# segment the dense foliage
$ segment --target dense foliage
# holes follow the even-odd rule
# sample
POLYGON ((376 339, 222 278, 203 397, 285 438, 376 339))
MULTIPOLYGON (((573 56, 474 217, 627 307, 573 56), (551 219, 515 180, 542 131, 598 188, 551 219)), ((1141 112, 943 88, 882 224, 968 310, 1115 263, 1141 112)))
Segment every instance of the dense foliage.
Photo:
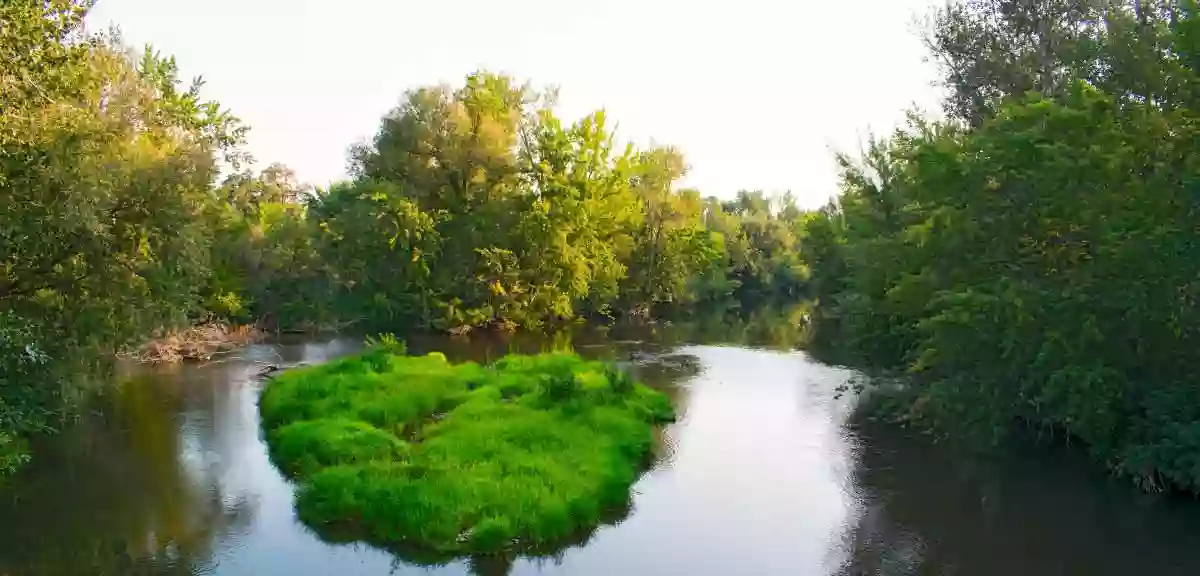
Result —
POLYGON ((0 179, 4 207, 0 211, 0 472, 23 461, 22 435, 49 426, 72 395, 80 375, 90 373, 115 348, 134 341, 165 322, 182 321, 195 299, 194 285, 204 279, 207 232, 199 217, 209 196, 218 158, 238 142, 242 131, 236 120, 197 96, 198 83, 184 90, 177 79, 175 63, 147 49, 142 55, 129 54, 116 38, 85 35, 80 28, 88 3, 60 0, 4 2, 0 7, 0 179))
POLYGON ((637 149, 618 145, 602 111, 568 123, 553 113, 553 95, 487 72, 471 74, 461 87, 435 86, 413 89, 383 118, 375 138, 350 149, 352 180, 316 190, 297 182, 289 168, 277 164, 258 171, 241 148, 246 128, 216 103, 201 99, 199 81, 180 82, 175 61, 150 50, 133 54, 113 35, 93 35, 82 28, 91 0, 17 0, 0 5, 0 234, 0 472, 25 461, 24 439, 29 433, 56 427, 84 383, 105 371, 113 354, 165 330, 201 321, 248 322, 286 330, 337 327, 466 331, 478 327, 536 327, 586 317, 668 315, 703 305, 731 311, 793 305, 802 293, 806 270, 795 253, 801 213, 789 201, 775 202, 754 191, 726 203, 677 186, 686 169, 682 156, 670 148, 637 149))
POLYGON ((443 355, 404 356, 402 346, 380 344, 360 355, 283 373, 267 385, 260 407, 273 459, 300 480, 297 502, 301 518, 323 531, 342 529, 341 537, 355 537, 417 551, 418 558, 435 561, 459 554, 535 549, 593 530, 608 511, 622 507, 653 443, 652 424, 674 418, 667 396, 635 382, 623 372, 564 353, 505 357, 491 365, 449 364, 443 355))
POLYGON ((1200 354, 1200 198, 1195 144, 1200 140, 1197 106, 1200 27, 1194 8, 1132 2, 1019 2, 1007 0, 974 0, 946 8, 935 16, 928 41, 945 73, 950 119, 944 122, 913 121, 910 128, 871 145, 860 160, 844 159, 842 194, 808 223, 803 240, 811 267, 820 341, 837 343, 858 364, 910 372, 910 386, 893 403, 901 418, 940 433, 992 442, 1020 421, 1082 439, 1098 459, 1154 488, 1171 484, 1200 489, 1200 392, 1193 371, 1200 354))
POLYGON ((379 327, 418 326, 459 332, 485 326, 534 328, 583 316, 663 314, 713 302, 727 308, 799 301, 806 272, 794 251, 799 214, 790 199, 774 204, 760 193, 743 192, 736 201, 723 202, 675 186, 686 171, 682 156, 668 147, 641 151, 617 145, 601 111, 566 126, 551 110, 552 93, 539 93, 502 76, 479 72, 468 77, 463 88, 432 87, 413 90, 383 120, 374 140, 353 148, 351 158, 352 181, 315 191, 279 235, 290 234, 285 241, 266 241, 290 260, 276 266, 274 276, 292 291, 306 292, 279 298, 280 289, 245 289, 246 298, 257 300, 253 315, 271 317, 286 325, 307 322, 352 322, 379 327))

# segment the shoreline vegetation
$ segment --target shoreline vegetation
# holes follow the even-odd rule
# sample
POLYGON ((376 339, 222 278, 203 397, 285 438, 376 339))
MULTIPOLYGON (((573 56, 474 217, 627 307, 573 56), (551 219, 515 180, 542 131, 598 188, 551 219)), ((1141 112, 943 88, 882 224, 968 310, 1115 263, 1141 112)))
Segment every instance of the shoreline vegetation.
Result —
POLYGON ((403 345, 386 338, 363 353, 319 365, 286 370, 268 380, 259 406, 272 460, 299 484, 296 500, 300 518, 319 532, 340 540, 363 540, 400 551, 418 561, 438 563, 454 557, 540 551, 591 532, 613 511, 628 508, 630 488, 652 455, 654 426, 674 420, 674 410, 667 396, 632 380, 629 375, 603 363, 583 360, 572 353, 546 353, 533 356, 509 355, 489 365, 449 363, 443 355, 406 356, 403 345))
POLYGON ((1195 2, 1020 2, 986 0, 950 4, 934 12, 926 39, 946 88, 945 119, 915 119, 888 137, 871 141, 860 158, 842 157, 842 192, 806 227, 805 260, 810 266, 809 293, 817 302, 813 328, 819 344, 840 351, 853 366, 904 376, 904 385, 879 405, 883 415, 939 437, 984 447, 998 445, 1022 427, 1081 446, 1098 463, 1148 489, 1200 492, 1200 394, 1194 368, 1200 359, 1200 200, 1196 193, 1200 129, 1200 16, 1195 2))

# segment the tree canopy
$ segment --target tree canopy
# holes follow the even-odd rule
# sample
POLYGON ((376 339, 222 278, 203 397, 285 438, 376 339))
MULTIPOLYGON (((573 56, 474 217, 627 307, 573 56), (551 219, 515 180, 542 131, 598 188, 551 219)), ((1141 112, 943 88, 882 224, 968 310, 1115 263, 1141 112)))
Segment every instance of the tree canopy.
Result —
POLYGON ((0 14, 0 187, 6 200, 0 214, 0 412, 0 470, 20 461, 17 436, 47 426, 70 394, 78 365, 91 365, 105 353, 143 337, 161 323, 182 319, 195 301, 193 286, 204 277, 208 236, 198 217, 210 195, 218 160, 241 141, 243 127, 216 104, 198 97, 199 82, 185 88, 178 78, 175 62, 150 50, 135 56, 114 37, 85 34, 81 26, 89 1, 5 2, 0 14))
POLYGON ((1198 85, 1195 6, 1136 2, 1029 2, 982 0, 951 5, 935 15, 928 42, 946 75, 948 121, 913 121, 909 127, 870 145, 860 159, 843 158, 842 193, 810 222, 805 235, 820 337, 863 365, 908 372, 910 385, 893 406, 898 417, 947 435, 994 442, 1018 422, 1081 439, 1098 459, 1152 487, 1200 487, 1199 399, 1191 368, 1197 358, 1197 297, 1200 293, 1200 220, 1193 149, 1198 135, 1194 99, 1198 85))

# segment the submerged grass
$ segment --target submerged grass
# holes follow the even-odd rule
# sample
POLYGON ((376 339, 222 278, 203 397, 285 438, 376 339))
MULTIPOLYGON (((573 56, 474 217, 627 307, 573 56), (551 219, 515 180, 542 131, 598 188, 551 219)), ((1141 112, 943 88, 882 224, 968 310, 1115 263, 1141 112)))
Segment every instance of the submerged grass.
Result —
POLYGON ((360 355, 283 373, 269 384, 259 404, 273 460, 299 481, 297 508, 304 522, 381 544, 425 550, 442 555, 490 553, 536 549, 595 528, 610 510, 627 505, 630 489, 652 447, 652 425, 675 418, 668 397, 632 380, 627 374, 569 353, 507 357, 485 367, 474 363, 452 364, 438 353, 420 357, 405 356, 401 346, 381 344, 360 355))

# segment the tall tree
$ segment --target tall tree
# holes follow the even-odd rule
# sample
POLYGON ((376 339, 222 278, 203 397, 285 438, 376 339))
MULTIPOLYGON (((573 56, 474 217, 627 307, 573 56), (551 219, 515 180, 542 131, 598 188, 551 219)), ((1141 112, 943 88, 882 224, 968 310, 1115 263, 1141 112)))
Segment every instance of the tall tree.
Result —
POLYGON ((85 35, 81 24, 90 2, 17 0, 0 5, 0 158, 0 184, 6 209, 0 212, 0 332, 5 352, 0 358, 0 445, 8 438, 52 423, 79 364, 91 364, 154 328, 181 319, 196 301, 195 288, 206 272, 206 234, 200 219, 221 152, 234 148, 244 132, 235 118, 198 96, 199 83, 182 90, 174 61, 147 50, 138 60, 128 56, 117 39, 85 35))

